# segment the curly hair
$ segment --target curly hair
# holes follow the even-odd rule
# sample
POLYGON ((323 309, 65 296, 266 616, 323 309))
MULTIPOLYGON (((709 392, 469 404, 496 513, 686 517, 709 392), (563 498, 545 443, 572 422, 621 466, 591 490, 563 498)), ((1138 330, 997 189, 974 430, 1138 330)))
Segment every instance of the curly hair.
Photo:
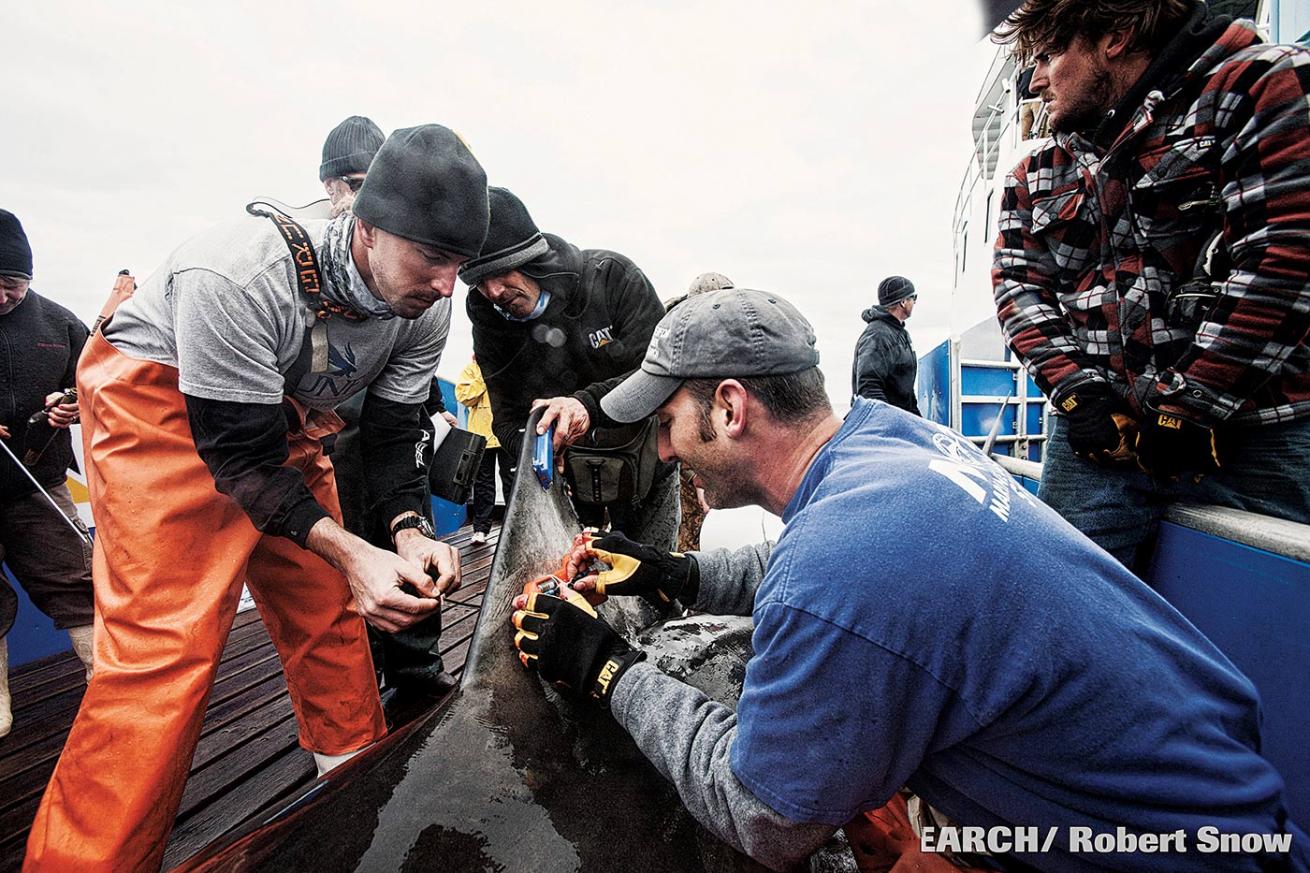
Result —
POLYGON ((1081 36, 1093 39, 1113 30, 1131 30, 1128 50, 1153 52, 1162 47, 1194 10, 1195 0, 1026 0, 1023 4, 1006 18, 993 34, 992 39, 999 44, 1012 44, 1014 57, 1022 64, 1031 64, 1039 52, 1050 50, 1062 51, 1081 36))

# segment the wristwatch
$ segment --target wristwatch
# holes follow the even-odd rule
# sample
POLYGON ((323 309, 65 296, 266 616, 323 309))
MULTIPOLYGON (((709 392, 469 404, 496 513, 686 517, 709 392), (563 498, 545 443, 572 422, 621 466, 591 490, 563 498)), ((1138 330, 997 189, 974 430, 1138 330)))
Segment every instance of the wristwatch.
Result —
POLYGON ((436 541, 437 536, 428 519, 420 515, 409 515, 402 518, 391 527, 390 534, 394 543, 398 531, 415 528, 423 535, 436 541))

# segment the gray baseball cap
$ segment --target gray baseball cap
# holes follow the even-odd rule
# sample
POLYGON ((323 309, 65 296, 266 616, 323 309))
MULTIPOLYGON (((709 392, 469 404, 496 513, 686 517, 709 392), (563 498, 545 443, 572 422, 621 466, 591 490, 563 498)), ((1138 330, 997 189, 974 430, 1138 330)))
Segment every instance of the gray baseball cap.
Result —
POLYGON ((669 312, 657 325, 640 369, 601 399, 601 410, 618 422, 634 422, 653 414, 689 378, 741 378, 792 374, 815 367, 819 361, 814 331, 802 314, 779 294, 749 289, 727 289, 691 297, 669 312))

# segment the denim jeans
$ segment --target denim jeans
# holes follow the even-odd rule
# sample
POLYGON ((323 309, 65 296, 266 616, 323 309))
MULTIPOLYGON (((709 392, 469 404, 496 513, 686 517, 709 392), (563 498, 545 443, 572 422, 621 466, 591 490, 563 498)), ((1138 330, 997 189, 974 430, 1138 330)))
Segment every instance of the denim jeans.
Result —
POLYGON ((1146 555, 1139 555, 1139 548, 1152 540, 1166 507, 1179 500, 1230 507, 1310 524, 1310 418, 1274 425, 1229 427, 1218 435, 1223 468, 1217 473, 1195 481, 1159 482, 1136 469, 1109 469, 1076 457, 1068 446, 1062 416, 1053 416, 1038 496, 1081 531, 1131 569, 1142 569, 1146 555))

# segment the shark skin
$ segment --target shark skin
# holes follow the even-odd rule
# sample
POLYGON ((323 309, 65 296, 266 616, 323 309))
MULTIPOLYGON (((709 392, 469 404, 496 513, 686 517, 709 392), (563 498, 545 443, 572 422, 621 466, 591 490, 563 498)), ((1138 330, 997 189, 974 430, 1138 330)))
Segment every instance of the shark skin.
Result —
MULTIPOLYGON (((708 834, 691 818, 672 789, 607 713, 566 701, 520 664, 512 644, 511 602, 526 580, 554 571, 580 527, 559 475, 545 491, 531 472, 532 439, 525 439, 516 480, 460 688, 448 702, 322 778, 303 796, 256 828, 209 848, 178 869, 201 871, 285 870, 342 871, 622 871, 658 873, 711 873, 765 869, 708 834)), ((611 598, 600 611, 617 626, 646 628, 639 636, 657 664, 686 672, 689 681, 734 704, 749 654, 749 623, 671 619, 667 652, 660 653, 661 633, 654 608, 637 598, 611 598)), ((527 424, 535 430, 538 411, 527 424)))

